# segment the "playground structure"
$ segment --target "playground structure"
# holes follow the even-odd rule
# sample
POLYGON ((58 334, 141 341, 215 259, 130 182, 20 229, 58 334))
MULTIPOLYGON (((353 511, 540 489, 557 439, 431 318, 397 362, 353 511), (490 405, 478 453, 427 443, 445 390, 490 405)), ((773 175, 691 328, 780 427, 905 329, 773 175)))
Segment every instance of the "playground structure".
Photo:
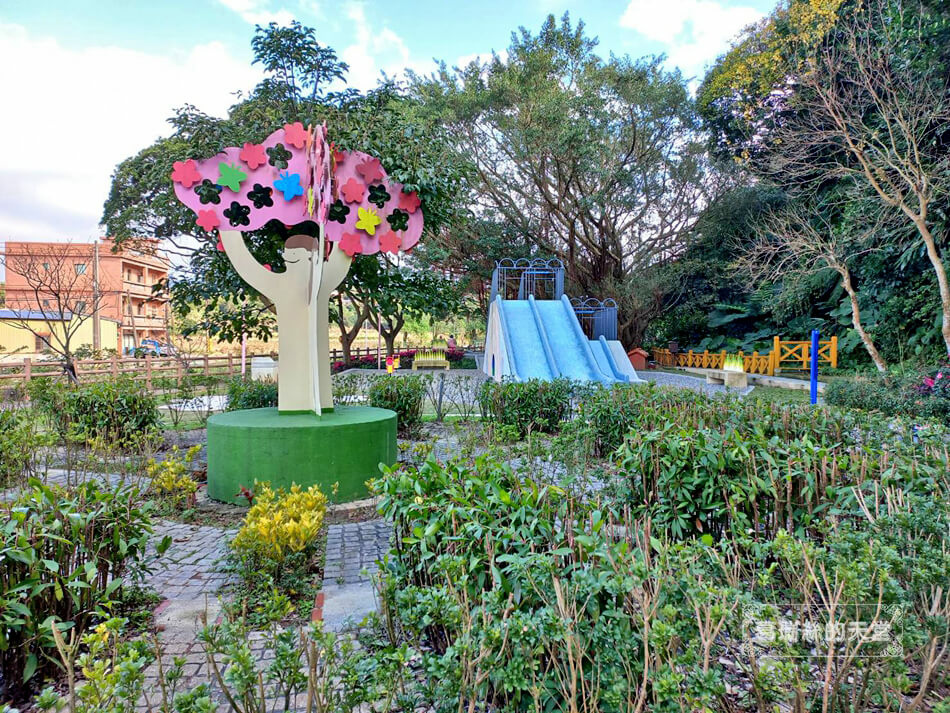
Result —
POLYGON ((561 378, 607 384, 641 382, 617 338, 617 308, 613 300, 600 301, 590 298, 570 299, 564 292, 564 267, 560 260, 526 259, 504 259, 497 263, 493 273, 483 372, 497 381, 551 380, 561 378))
POLYGON ((215 499, 240 503, 242 489, 253 489, 255 481, 268 481, 274 487, 319 485, 325 494, 343 502, 367 495, 365 482, 376 474, 380 463, 391 464, 396 460, 396 414, 389 410, 355 406, 334 407, 331 388, 328 325, 328 297, 346 276, 354 255, 409 250, 419 241, 423 226, 422 203, 415 191, 406 192, 401 184, 389 179, 378 158, 356 151, 342 151, 329 144, 326 125, 306 128, 298 122, 284 125, 260 143, 226 148, 209 159, 176 161, 171 178, 177 198, 195 213, 197 226, 209 235, 218 234, 217 249, 225 254, 237 273, 275 306, 280 336, 278 407, 236 411, 214 415, 208 422, 208 495, 215 499), (282 253, 285 268, 280 272, 258 262, 245 243, 243 232, 261 228, 272 221, 282 223, 288 231, 300 230, 286 239, 282 253))

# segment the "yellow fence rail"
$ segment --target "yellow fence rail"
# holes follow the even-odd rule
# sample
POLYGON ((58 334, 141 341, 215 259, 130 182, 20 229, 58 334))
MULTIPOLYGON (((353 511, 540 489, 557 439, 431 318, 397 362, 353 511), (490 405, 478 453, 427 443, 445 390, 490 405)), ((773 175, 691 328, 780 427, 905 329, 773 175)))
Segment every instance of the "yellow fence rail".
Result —
MULTIPOLYGON (((750 374, 773 375, 782 370, 796 371, 809 369, 811 345, 810 341, 786 341, 777 336, 773 340, 773 348, 771 352, 761 355, 755 350, 750 356, 739 350, 738 356, 742 358, 745 372, 750 374)), ((667 349, 653 349, 654 362, 660 366, 722 369, 728 352, 724 350, 720 352, 695 352, 691 350, 687 352, 672 353, 667 349)), ((829 340, 819 342, 818 358, 819 366, 824 365, 837 368, 837 337, 833 337, 829 340)))

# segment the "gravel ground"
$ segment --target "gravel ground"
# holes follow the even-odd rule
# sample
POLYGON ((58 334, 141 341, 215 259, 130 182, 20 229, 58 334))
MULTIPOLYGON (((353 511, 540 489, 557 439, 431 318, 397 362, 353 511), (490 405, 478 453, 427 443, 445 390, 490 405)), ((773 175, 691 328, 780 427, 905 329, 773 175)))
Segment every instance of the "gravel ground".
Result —
POLYGON ((637 372, 642 379, 650 381, 662 386, 669 386, 681 388, 688 388, 710 394, 737 393, 744 396, 750 392, 754 387, 750 386, 741 391, 729 390, 722 384, 707 384, 703 378, 665 372, 647 371, 637 372))

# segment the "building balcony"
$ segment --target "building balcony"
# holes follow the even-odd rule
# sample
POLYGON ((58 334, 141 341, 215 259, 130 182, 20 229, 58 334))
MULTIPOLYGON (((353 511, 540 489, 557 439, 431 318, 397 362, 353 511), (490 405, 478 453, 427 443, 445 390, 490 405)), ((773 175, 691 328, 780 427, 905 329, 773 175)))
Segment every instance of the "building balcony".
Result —
POLYGON ((164 317, 154 317, 137 315, 133 318, 126 314, 123 318, 122 326, 124 331, 129 331, 133 329, 133 324, 135 329, 166 329, 166 322, 164 317))
POLYGON ((128 281, 123 281, 123 292, 134 297, 163 301, 167 299, 167 295, 163 294, 157 294, 153 293, 151 284, 128 281))

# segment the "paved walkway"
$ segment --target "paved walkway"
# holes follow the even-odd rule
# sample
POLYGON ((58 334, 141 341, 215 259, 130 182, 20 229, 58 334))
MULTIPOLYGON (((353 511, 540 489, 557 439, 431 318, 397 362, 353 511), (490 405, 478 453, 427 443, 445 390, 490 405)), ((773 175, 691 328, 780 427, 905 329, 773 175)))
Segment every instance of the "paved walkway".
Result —
MULTIPOLYGON (((670 386, 690 389, 710 394, 722 394, 728 392, 724 384, 707 384, 703 377, 665 372, 642 370, 637 373, 642 379, 653 382, 661 386, 670 386)), ((739 392, 741 396, 753 389, 748 388, 739 392)), ((729 393, 737 393, 734 389, 729 393)))
POLYGON ((367 615, 377 609, 377 598, 373 577, 379 568, 378 562, 388 550, 391 527, 383 518, 369 521, 331 525, 328 529, 322 593, 323 597, 322 618, 327 629, 337 631, 357 623, 367 615))

